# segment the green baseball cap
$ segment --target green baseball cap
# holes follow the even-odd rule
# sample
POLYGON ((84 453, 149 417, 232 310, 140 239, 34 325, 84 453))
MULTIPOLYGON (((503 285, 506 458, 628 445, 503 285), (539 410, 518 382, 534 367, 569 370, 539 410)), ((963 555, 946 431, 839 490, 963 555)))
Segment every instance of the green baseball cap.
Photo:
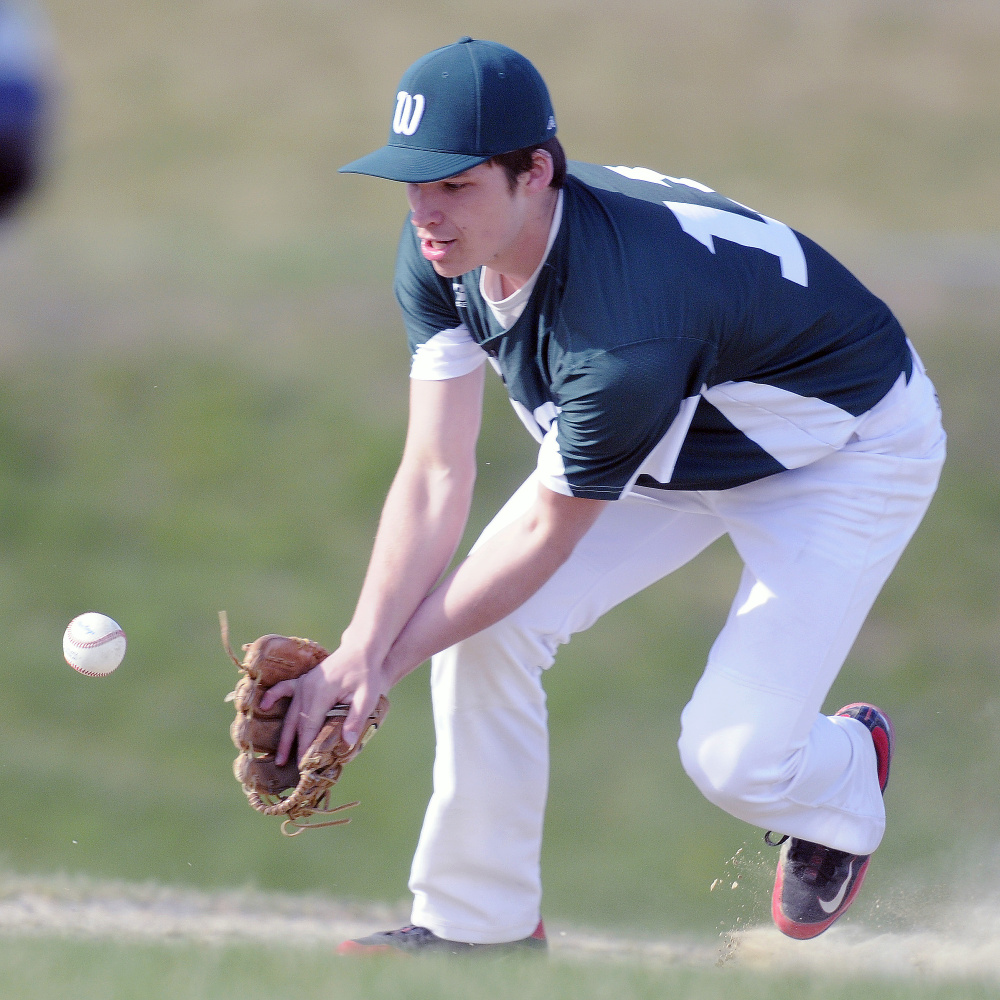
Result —
POLYGON ((340 168, 340 172, 365 174, 408 183, 432 182, 456 175, 500 154, 542 143, 556 135, 556 121, 546 85, 535 67, 523 56, 503 44, 464 37, 453 44, 435 50, 415 62, 400 79, 387 146, 340 168))

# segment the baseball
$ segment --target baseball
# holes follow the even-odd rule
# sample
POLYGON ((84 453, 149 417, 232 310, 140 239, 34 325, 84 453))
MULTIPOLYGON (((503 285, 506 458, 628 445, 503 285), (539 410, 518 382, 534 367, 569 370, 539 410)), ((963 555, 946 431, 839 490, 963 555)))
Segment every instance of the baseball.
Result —
POLYGON ((116 622, 108 616, 95 612, 88 612, 75 617, 66 628, 63 639, 63 651, 66 662, 81 674, 97 677, 108 675, 118 667, 124 657, 126 649, 126 635, 116 622))

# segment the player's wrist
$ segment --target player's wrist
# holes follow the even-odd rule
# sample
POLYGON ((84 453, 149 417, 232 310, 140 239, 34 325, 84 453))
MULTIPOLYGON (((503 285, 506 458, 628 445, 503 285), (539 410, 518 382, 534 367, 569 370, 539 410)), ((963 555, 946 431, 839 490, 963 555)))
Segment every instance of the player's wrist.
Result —
POLYGON ((342 633, 337 652, 338 659, 348 658, 368 674, 374 672, 382 662, 389 647, 389 642, 368 630, 352 624, 342 633))

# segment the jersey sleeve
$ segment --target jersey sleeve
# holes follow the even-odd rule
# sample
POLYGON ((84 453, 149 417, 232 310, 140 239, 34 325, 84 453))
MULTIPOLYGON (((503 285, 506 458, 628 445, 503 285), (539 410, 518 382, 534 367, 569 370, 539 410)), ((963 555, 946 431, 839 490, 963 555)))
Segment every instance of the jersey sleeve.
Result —
POLYGON ((456 306, 452 280, 440 277, 420 254, 412 225, 407 220, 401 234, 396 264, 394 291, 402 312, 411 355, 411 378, 422 380, 442 380, 459 377, 473 371, 485 362, 487 355, 471 335, 456 306))

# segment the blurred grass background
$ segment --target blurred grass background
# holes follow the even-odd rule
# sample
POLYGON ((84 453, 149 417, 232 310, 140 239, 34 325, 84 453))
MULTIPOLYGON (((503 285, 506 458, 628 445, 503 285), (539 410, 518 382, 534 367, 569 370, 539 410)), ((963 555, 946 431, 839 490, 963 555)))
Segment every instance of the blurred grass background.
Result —
MULTIPOLYGON (((938 383, 952 447, 940 494, 867 625, 827 705, 871 698, 892 712, 899 736, 886 839, 850 919, 882 927, 917 924, 937 899, 976 888, 978 897, 997 892, 998 649, 997 306, 1000 301, 1000 74, 1000 10, 993 2, 898 0, 639 0, 627 9, 590 0, 349 4, 340 0, 49 1, 61 82, 60 130, 48 182, 16 224, 0 232, 0 605, 7 638, 0 720, 0 868, 207 887, 247 886, 398 902, 429 789, 433 743, 424 668, 395 690, 391 720, 343 780, 340 799, 363 799, 350 827, 287 839, 249 808, 231 775, 226 695, 237 675, 220 648, 216 612, 227 608, 236 642, 275 630, 334 644, 351 613, 384 493, 402 445, 408 360, 390 289, 394 249, 405 206, 398 186, 336 174, 336 166, 384 143, 396 81, 412 59, 465 33, 505 41, 532 57, 548 81, 570 156, 688 175, 807 233, 836 253, 896 309, 938 383), (127 628, 130 649, 120 671, 100 682, 75 675, 60 658, 64 624, 83 610, 103 610, 127 628)), ((548 678, 554 751, 544 860, 547 917, 595 926, 704 935, 766 919, 772 852, 761 853, 759 835, 701 800, 677 763, 678 718, 735 589, 739 566, 725 543, 574 640, 548 678), (723 876, 740 889, 708 891, 723 876)), ((532 447, 495 382, 489 392, 471 537, 533 465, 532 447)))
MULTIPOLYGON (((623 964, 499 963, 431 957, 412 964, 384 957, 365 961, 335 960, 335 975, 331 975, 331 960, 317 953, 242 946, 201 946, 176 942, 168 945, 68 942, 53 952, 50 942, 19 941, 20 955, 0 954, 0 966, 9 994, 23 1000, 42 1000, 65 995, 68 982, 78 1000, 172 1000, 193 997, 215 1000, 269 1000, 276 996, 294 996, 303 1000, 328 1000, 331 996, 367 999, 397 995, 412 1000, 467 1000, 471 997, 515 997, 525 1000, 586 997, 655 1000, 666 995, 692 1000, 718 1000, 720 981, 726 990, 747 1000, 771 1000, 783 996, 817 1000, 853 1000, 859 984, 850 977, 824 984, 805 974, 780 975, 726 969, 711 977, 683 969, 631 968, 623 964)), ((943 983, 928 979, 907 982, 871 980, 880 1000, 988 1000, 996 995, 990 983, 943 983)))

